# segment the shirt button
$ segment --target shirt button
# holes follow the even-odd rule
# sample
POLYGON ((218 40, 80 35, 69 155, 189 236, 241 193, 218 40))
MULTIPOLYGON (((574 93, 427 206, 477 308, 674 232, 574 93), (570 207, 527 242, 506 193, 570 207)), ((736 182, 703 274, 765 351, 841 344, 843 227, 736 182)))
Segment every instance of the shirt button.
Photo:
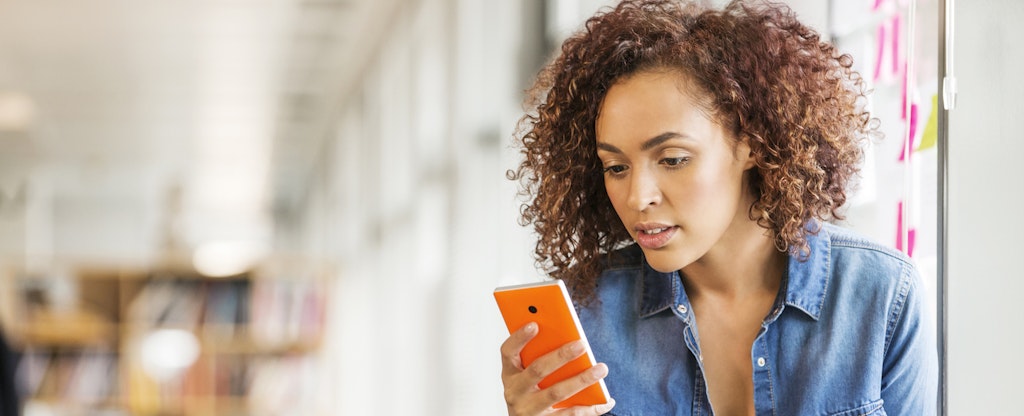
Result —
POLYGON ((687 313, 687 307, 684 305, 679 305, 678 304, 677 309, 680 313, 687 313))
POLYGON ((757 365, 760 367, 764 367, 766 364, 766 362, 765 358, 761 357, 760 356, 757 360, 757 365))

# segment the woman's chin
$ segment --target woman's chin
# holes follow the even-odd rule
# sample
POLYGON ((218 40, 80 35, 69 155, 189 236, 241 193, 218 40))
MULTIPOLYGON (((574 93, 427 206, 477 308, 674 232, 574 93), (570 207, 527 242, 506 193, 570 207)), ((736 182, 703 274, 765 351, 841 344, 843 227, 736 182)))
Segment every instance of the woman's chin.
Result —
POLYGON ((663 273, 671 273, 680 270, 692 262, 688 261, 688 256, 681 255, 677 253, 666 252, 665 250, 643 250, 647 262, 650 267, 656 271, 663 273))

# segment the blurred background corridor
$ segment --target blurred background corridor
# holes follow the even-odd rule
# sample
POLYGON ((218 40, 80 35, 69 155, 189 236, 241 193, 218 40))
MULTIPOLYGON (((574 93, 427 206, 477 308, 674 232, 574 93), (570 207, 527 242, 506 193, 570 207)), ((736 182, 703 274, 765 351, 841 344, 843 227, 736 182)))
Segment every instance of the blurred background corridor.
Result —
MULTIPOLYGON (((507 334, 490 294, 494 287, 542 279, 532 259, 532 231, 518 225, 517 185, 504 176, 519 160, 511 141, 522 113, 523 91, 566 36, 609 0, 92 0, 0 0, 0 328, 16 359, 9 360, 25 415, 504 415, 498 346, 507 334)), ((888 139, 869 145, 865 168, 844 224, 913 255, 937 295, 937 199, 938 1, 789 0, 801 18, 852 55, 874 91, 871 105, 888 139)))

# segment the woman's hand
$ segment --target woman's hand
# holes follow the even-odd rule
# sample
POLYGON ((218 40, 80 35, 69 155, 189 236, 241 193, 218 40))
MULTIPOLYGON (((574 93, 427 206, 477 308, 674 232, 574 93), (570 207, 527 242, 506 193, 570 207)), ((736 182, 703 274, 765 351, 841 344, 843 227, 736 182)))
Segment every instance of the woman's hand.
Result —
POLYGON ((579 406, 555 410, 552 406, 568 398, 606 376, 608 371, 607 365, 600 363, 581 373, 542 390, 537 386, 541 380, 570 361, 582 355, 585 351, 582 343, 578 341, 569 343, 552 352, 540 357, 524 369, 520 357, 520 351, 537 333, 537 325, 531 322, 516 331, 501 345, 502 365, 502 379, 504 386, 504 395, 510 416, 533 416, 540 415, 583 416, 599 415, 609 412, 614 405, 614 400, 610 400, 608 404, 589 406, 579 406))

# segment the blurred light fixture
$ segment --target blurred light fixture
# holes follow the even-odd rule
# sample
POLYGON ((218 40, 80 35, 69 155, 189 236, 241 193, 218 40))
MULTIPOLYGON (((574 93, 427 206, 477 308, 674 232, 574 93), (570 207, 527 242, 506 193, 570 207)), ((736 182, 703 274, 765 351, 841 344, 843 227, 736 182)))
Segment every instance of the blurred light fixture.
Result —
POLYGON ((241 274, 249 270, 266 254, 265 246, 253 241, 213 241, 204 243, 198 246, 193 255, 193 265, 200 274, 210 277, 223 277, 241 274))
POLYGON ((158 329, 146 335, 141 344, 141 358, 143 370, 156 380, 161 381, 171 380, 193 364, 199 358, 200 346, 196 336, 189 331, 181 329, 158 329))
POLYGON ((32 99, 26 94, 15 92, 0 92, 0 131, 22 131, 26 130, 33 124, 35 117, 35 105, 32 99))

